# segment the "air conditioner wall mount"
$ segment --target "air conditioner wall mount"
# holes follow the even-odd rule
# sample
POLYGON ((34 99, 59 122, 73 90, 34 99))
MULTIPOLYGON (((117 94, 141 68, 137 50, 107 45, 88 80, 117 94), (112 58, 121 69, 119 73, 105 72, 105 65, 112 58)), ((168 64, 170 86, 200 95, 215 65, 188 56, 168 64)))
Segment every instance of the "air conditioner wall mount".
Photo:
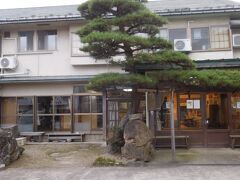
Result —
POLYGON ((191 40, 189 39, 174 39, 174 50, 177 51, 187 52, 192 51, 191 40))
POLYGON ((234 34, 232 35, 233 41, 233 47, 239 47, 240 49, 240 34, 234 34))
POLYGON ((0 60, 0 69, 15 69, 17 66, 17 60, 15 56, 13 57, 1 57, 0 60))

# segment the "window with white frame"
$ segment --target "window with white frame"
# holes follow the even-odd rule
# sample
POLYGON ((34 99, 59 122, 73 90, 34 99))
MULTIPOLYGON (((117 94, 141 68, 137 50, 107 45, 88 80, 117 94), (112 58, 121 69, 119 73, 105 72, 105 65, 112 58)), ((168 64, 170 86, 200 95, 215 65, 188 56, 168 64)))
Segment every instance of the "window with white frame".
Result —
POLYGON ((88 56, 89 54, 85 52, 80 50, 80 48, 82 48, 84 44, 81 42, 79 35, 75 33, 71 33, 71 55, 74 56, 88 56))
POLYGON ((57 31, 55 30, 40 30, 42 31, 37 31, 38 37, 38 50, 56 50, 57 46, 57 31))
POLYGON ((209 35, 209 29, 208 27, 204 27, 202 28, 192 28, 191 34, 192 38, 192 49, 195 50, 208 50, 210 48, 209 35))
POLYGON ((33 51, 33 41, 34 31, 20 31, 18 34, 18 51, 20 52, 33 51))

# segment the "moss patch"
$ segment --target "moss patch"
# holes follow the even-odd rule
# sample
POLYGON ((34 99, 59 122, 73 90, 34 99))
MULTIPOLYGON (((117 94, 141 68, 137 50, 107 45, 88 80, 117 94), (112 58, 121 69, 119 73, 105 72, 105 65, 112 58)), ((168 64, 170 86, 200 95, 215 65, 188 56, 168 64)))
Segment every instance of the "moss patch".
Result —
POLYGON ((102 166, 108 167, 106 166, 123 166, 125 165, 121 162, 117 161, 114 159, 102 157, 99 157, 94 161, 93 166, 103 167, 102 166))

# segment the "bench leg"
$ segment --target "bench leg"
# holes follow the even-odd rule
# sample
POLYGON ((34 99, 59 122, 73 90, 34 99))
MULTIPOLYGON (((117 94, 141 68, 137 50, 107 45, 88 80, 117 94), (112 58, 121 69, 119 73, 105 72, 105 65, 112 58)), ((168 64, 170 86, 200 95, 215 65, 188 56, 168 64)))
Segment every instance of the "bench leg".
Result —
POLYGON ((189 149, 189 143, 188 138, 185 138, 186 148, 189 149))
POLYGON ((38 139, 39 142, 42 142, 43 140, 43 136, 41 134, 38 139))
POLYGON ((232 138, 231 141, 231 148, 234 149, 235 147, 235 138, 232 138))

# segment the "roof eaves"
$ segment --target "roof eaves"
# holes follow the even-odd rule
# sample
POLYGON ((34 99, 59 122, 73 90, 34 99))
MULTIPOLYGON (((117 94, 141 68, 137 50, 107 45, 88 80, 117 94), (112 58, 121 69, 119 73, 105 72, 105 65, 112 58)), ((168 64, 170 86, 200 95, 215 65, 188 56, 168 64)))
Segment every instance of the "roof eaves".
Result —
POLYGON ((57 76, 53 77, 53 76, 29 77, 5 77, 0 78, 0 84, 23 83, 54 83, 71 82, 83 82, 88 81, 95 76, 87 75, 83 76, 79 76, 75 75, 77 76, 57 76))
POLYGON ((57 16, 39 17, 23 18, 6 19, 0 19, 0 23, 1 25, 6 24, 17 24, 26 23, 43 22, 49 22, 64 21, 68 21, 83 20, 84 18, 79 15, 69 15, 71 16, 67 15, 69 16, 57 16))
POLYGON ((223 7, 213 8, 209 7, 203 8, 192 8, 174 9, 167 9, 155 11, 155 13, 163 16, 167 16, 184 15, 189 15, 204 14, 208 14, 223 13, 236 12, 240 12, 240 6, 225 6, 223 7))

